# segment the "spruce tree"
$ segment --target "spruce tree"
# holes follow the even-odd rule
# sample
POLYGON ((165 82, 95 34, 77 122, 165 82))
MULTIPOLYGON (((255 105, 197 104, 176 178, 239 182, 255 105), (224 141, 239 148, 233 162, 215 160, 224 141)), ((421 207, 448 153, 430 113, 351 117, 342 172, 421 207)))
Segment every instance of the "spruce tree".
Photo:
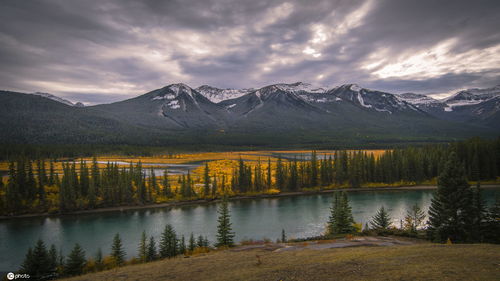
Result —
POLYGON ((188 246, 188 249, 191 253, 196 247, 196 242, 194 236, 194 235, 195 234, 191 233, 188 246))
POLYGON ((271 189, 272 187, 272 177, 271 162, 270 158, 268 158, 267 175, 267 189, 271 189))
POLYGON ((73 275, 79 275, 83 273, 83 269, 86 263, 85 254, 84 250, 82 249, 78 243, 74 245, 74 247, 70 254, 68 256, 67 261, 65 267, 65 274, 72 276, 73 275))
POLYGON ((432 198, 429 210, 428 233, 429 238, 437 242, 443 242, 449 239, 453 242, 465 242, 471 240, 470 226, 473 220, 472 198, 473 196, 466 177, 465 171, 455 152, 452 152, 449 156, 443 169, 438 179, 438 187, 432 198))
POLYGON ((486 215, 485 230, 483 234, 484 238, 484 242, 492 243, 496 243, 496 244, 500 243, 500 234, 499 236, 500 230, 500 196, 495 197, 495 203, 488 211, 486 215))
POLYGON ((168 177, 168 171, 166 170, 164 170, 163 181, 162 180, 163 190, 163 195, 168 198, 172 197, 172 192, 170 184, 168 177))
POLYGON ((204 192, 203 192, 205 197, 208 197, 210 194, 210 181, 209 170, 208 163, 205 163, 204 176, 204 192))
POLYGON ((52 244, 48 253, 50 263, 49 264, 49 269, 51 272, 55 272, 57 271, 58 261, 58 257, 56 248, 54 244, 52 244))
POLYGON ((147 260, 147 242, 146 233, 147 232, 143 231, 141 237, 141 238, 138 249, 139 259, 142 262, 146 262, 147 260))
POLYGON ((48 184, 50 185, 54 185, 55 183, 55 176, 56 178, 55 172, 54 165, 53 161, 50 161, 49 168, 49 173, 48 184))
POLYGON ((311 166, 310 179, 310 186, 314 187, 318 185, 318 169, 317 156, 316 151, 312 151, 311 155, 310 168, 311 166))
POLYGON ((470 225, 470 229, 471 237, 472 241, 479 242, 483 242, 483 235, 485 231, 485 225, 487 214, 486 205, 483 199, 479 180, 477 182, 476 187, 472 191, 472 210, 471 208, 472 216, 472 222, 470 225))
POLYGON ((382 205, 373 218, 372 219, 370 223, 373 229, 380 230, 384 230, 388 229, 391 225, 391 219, 389 215, 385 209, 382 205))
POLYGON ((219 207, 218 211, 219 217, 218 216, 217 236, 217 240, 216 247, 221 247, 226 246, 231 247, 235 245, 233 240, 235 235, 232 231, 230 219, 230 215, 228 207, 228 202, 225 196, 219 207))
POLYGON ((183 254, 182 255, 186 254, 186 243, 184 235, 182 235, 182 236, 179 243, 179 254, 183 254))
POLYGON ((114 261, 117 266, 121 266, 124 264, 125 260, 125 255, 126 255, 122 245, 121 239, 118 233, 114 235, 112 247, 111 250, 111 255, 114 261))
POLYGON ((197 247, 204 247, 204 237, 200 234, 197 239, 197 247))
POLYGON ((97 271, 100 271, 104 269, 104 264, 103 259, 102 252, 101 248, 98 248, 98 250, 95 256, 95 267, 97 271))
POLYGON ((45 278, 53 272, 51 269, 51 260, 43 241, 39 239, 33 249, 29 248, 24 261, 21 267, 21 271, 24 273, 28 273, 32 278, 37 279, 41 279, 45 278))
POLYGON ((150 261, 156 260, 157 256, 157 252, 155 240, 154 240, 153 236, 151 236, 148 244, 147 253, 147 259, 148 263, 150 261))
POLYGON ((162 258, 170 258, 176 256, 178 253, 178 241, 174 228, 169 224, 167 224, 162 234, 159 246, 160 250, 159 250, 161 259, 162 258))
POLYGON ((328 234, 346 234, 351 233, 355 231, 354 225, 354 221, 351 208, 349 204, 348 198, 346 192, 339 193, 335 192, 334 196, 334 200, 332 201, 332 205, 330 209, 330 215, 328 223, 328 234))
POLYGON ((25 254, 25 258, 21 266, 20 272, 23 273, 34 274, 35 271, 37 267, 36 260, 35 260, 33 255, 33 251, 31 247, 29 247, 27 253, 25 254))
POLYGON ((211 188, 212 192, 212 196, 214 199, 217 195, 218 185, 216 174, 213 175, 212 190, 211 188))

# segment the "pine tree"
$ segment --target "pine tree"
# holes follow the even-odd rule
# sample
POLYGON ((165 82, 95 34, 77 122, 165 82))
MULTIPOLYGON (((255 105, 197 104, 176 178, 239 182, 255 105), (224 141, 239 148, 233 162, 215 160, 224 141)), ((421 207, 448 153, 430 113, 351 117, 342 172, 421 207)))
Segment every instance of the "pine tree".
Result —
POLYGON ((205 163, 204 176, 204 196, 207 197, 210 195, 210 180, 208 163, 205 163))
POLYGON ((225 246, 232 247, 234 244, 234 232, 232 232, 229 209, 228 208, 228 202, 225 196, 219 207, 218 211, 219 217, 218 216, 217 236, 217 240, 216 247, 221 247, 225 246))
POLYGON ((125 260, 125 255, 126 255, 122 245, 121 239, 118 233, 114 236, 112 247, 111 250, 111 257, 112 255, 114 261, 117 266, 121 266, 124 264, 125 260))
POLYGON ((59 257, 58 265, 61 270, 59 270, 59 272, 63 272, 64 271, 65 263, 65 259, 61 248, 59 249, 59 253, 58 257, 59 257))
POLYGON ((385 230, 389 228, 391 225, 391 219, 389 215, 385 209, 382 205, 375 215, 370 223, 373 229, 381 230, 385 230))
POLYGON ((26 273, 34 275, 38 267, 37 262, 34 258, 33 251, 31 247, 29 247, 24 260, 21 266, 20 272, 22 273, 26 273))
POLYGON ((53 161, 50 161, 49 168, 49 173, 48 184, 50 185, 54 185, 56 181, 55 180, 56 175, 55 174, 54 164, 53 161))
POLYGON ((314 187, 318 185, 318 169, 317 156, 316 151, 312 151, 311 155, 311 159, 310 163, 311 167, 310 178, 310 186, 314 187))
POLYGON ((214 199, 217 195, 218 185, 216 174, 214 174, 213 177, 212 190, 211 188, 212 192, 212 196, 214 199))
POLYGON ((191 253, 196 247, 196 242, 194 236, 194 235, 195 234, 191 233, 188 246, 188 249, 191 253))
POLYGON ((174 228, 169 224, 168 223, 165 227, 164 231, 162 234, 159 247, 160 249, 160 257, 163 258, 170 258, 176 256, 178 253, 178 241, 174 228))
POLYGON ((170 184, 168 177, 168 171, 166 170, 164 170, 163 181, 162 183, 163 187, 163 195, 168 198, 171 198, 173 194, 172 193, 171 187, 170 184))
POLYGON ((354 221, 351 208, 349 204, 348 198, 346 192, 339 193, 335 192, 333 201, 330 210, 330 214, 328 224, 328 234, 344 234, 351 233, 355 231, 354 225, 354 221))
POLYGON ((153 236, 151 236, 148 244, 147 255, 147 262, 152 261, 157 259, 157 253, 156 244, 154 239, 153 236))
POLYGON ((481 242, 483 241, 483 235, 485 231, 485 225, 487 214, 486 204, 483 199, 480 184, 478 180, 476 186, 472 191, 472 222, 470 226, 470 230, 471 236, 472 241, 481 242))
POLYGON ((21 267, 22 272, 30 274, 31 277, 35 279, 41 279, 45 278, 52 273, 51 264, 51 260, 43 241, 39 239, 33 249, 29 248, 24 261, 21 267))
POLYGON ((282 162, 281 157, 279 157, 276 164, 276 177, 275 175, 276 181, 276 188, 279 190, 283 190, 285 185, 285 179, 284 170, 282 162))
POLYGON ((86 263, 85 254, 84 250, 82 249, 78 243, 77 243, 69 255, 65 266, 65 273, 70 276, 75 275, 79 275, 83 273, 83 269, 86 263))
POLYGON ((198 236, 197 243, 197 247, 204 247, 204 238, 201 234, 198 236))
POLYGON ((272 183, 271 162, 270 158, 268 158, 267 175, 267 188, 270 189, 272 188, 272 183))
POLYGON ((86 164, 87 163, 82 160, 81 159, 80 166, 80 190, 81 194, 83 197, 87 197, 89 193, 90 183, 89 175, 89 171, 86 164))
POLYGON ((97 271, 100 271, 104 269, 104 265, 102 253, 101 247, 100 249, 99 247, 95 257, 95 267, 97 271))
MULTIPOLYGON (((11 213, 15 213, 19 211, 20 207, 21 199, 21 194, 19 186, 19 174, 16 170, 14 162, 10 162, 9 167, 9 178, 7 183, 5 196, 6 206, 7 211, 11 213)), ((19 166, 19 161, 18 164, 19 166)))
POLYGON ((182 235, 182 236, 179 243, 179 254, 183 254, 182 255, 186 254, 186 243, 184 235, 182 235))
POLYGON ((55 272, 57 271, 58 261, 58 257, 56 248, 54 244, 52 244, 48 253, 50 263, 49 264, 49 269, 51 272, 55 272))
POLYGON ((146 262, 147 260, 147 242, 146 233, 147 232, 143 231, 141 237, 141 238, 138 249, 139 256, 139 260, 142 262, 146 262))
POLYGON ((465 242, 471 239, 470 226, 473 218, 473 214, 471 206, 473 196, 466 178, 464 169, 455 152, 452 152, 449 157, 438 179, 438 187, 431 201, 431 205, 429 211, 428 232, 429 238, 437 242, 443 242, 449 239, 453 242, 465 242))
POLYGON ((43 161, 39 160, 37 161, 38 175, 38 193, 39 203, 41 208, 44 209, 46 205, 46 199, 45 186, 48 180, 47 179, 45 172, 45 164, 43 161))
POLYGON ((500 234, 499 236, 500 230, 500 198, 498 195, 495 199, 495 203, 488 211, 486 215, 485 230, 483 233, 484 238, 484 242, 492 243, 496 243, 496 244, 500 243, 500 234))
POLYGON ((425 214, 420 208, 417 204, 415 204, 408 210, 404 220, 405 221, 404 225, 406 229, 412 232, 416 232, 418 228, 424 221, 426 216, 425 214))

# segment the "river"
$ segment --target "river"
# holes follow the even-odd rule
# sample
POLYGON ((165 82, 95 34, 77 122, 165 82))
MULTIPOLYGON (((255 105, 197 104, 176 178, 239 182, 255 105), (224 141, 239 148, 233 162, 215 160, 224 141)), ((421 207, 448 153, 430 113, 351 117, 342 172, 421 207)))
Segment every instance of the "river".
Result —
MULTIPOLYGON (((0 271, 14 271, 18 269, 29 246, 34 245, 37 239, 42 238, 48 246, 53 243, 67 255, 76 242, 80 243, 88 256, 94 256, 100 247, 104 254, 108 254, 114 234, 119 232, 128 257, 137 255, 137 249, 142 231, 146 230, 148 237, 153 235, 158 242, 161 233, 167 223, 172 224, 179 235, 189 237, 190 233, 206 235, 212 244, 215 240, 217 213, 217 204, 196 205, 102 213, 85 214, 50 217, 21 218, 0 221, 0 271)), ((236 200, 229 203, 233 228, 236 233, 235 240, 268 238, 275 240, 281 236, 281 230, 285 228, 288 238, 299 238, 320 235, 325 229, 333 194, 319 194, 276 198, 236 200)), ((432 196, 433 190, 423 189, 421 190, 394 190, 352 191, 348 193, 355 221, 365 224, 375 213, 380 206, 384 205, 389 211, 394 223, 398 227, 408 208, 415 203, 427 212, 432 196)), ((482 195, 492 205, 495 197, 500 195, 500 188, 485 188, 482 195)))

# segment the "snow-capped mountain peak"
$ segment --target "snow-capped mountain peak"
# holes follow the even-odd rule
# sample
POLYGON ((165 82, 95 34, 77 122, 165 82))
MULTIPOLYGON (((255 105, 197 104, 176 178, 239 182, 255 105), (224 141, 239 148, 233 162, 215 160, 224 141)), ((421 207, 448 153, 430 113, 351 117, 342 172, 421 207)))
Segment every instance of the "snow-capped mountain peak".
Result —
POLYGON ((206 85, 203 85, 195 89, 197 91, 212 102, 214 103, 218 103, 226 100, 233 99, 240 97, 256 90, 252 88, 246 89, 230 89, 232 88, 222 89, 206 85))
POLYGON ((428 104, 439 103, 440 101, 426 95, 413 93, 403 93, 396 96, 401 100, 407 102, 414 105, 428 104))
POLYGON ((453 95, 441 101, 445 103, 451 107, 463 106, 474 105, 481 103, 495 97, 500 96, 500 85, 491 88, 481 89, 476 88, 464 90, 460 91, 453 95))
POLYGON ((282 83, 273 85, 284 91, 295 93, 307 92, 312 93, 324 93, 327 91, 327 87, 316 86, 308 83, 300 82, 295 82, 297 83, 288 84, 282 83))
POLYGON ((359 85, 355 84, 351 84, 349 87, 349 89, 355 92, 358 92, 362 90, 362 89, 359 85))

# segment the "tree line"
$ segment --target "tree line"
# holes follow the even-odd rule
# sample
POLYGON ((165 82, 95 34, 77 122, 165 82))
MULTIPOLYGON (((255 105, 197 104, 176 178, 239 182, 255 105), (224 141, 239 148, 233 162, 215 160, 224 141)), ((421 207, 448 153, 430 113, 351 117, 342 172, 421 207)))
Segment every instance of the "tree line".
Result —
MULTIPOLYGON (((389 213, 382 205, 370 222, 365 225, 363 231, 367 233, 404 235, 415 236, 419 230, 425 234, 427 239, 436 242, 469 243, 479 242, 500 243, 500 198, 497 197, 494 205, 488 209, 481 194, 481 185, 478 181, 475 187, 471 187, 467 179, 467 173, 464 165, 459 159, 456 153, 452 152, 447 158, 438 179, 438 187, 432 198, 427 217, 417 204, 408 209, 405 218, 401 222, 399 229, 394 225, 389 213)), ((346 192, 335 194, 330 213, 327 230, 327 236, 359 232, 362 227, 354 222, 346 192)))
POLYGON ((88 165, 83 160, 79 163, 63 163, 61 176, 54 169, 54 161, 37 160, 33 161, 23 158, 10 162, 8 182, 0 181, 0 214, 17 214, 42 212, 61 213, 84 209, 91 209, 104 207, 149 204, 174 200, 211 199, 223 196, 253 193, 278 192, 292 192, 310 189, 341 187, 359 187, 368 185, 417 184, 435 179, 444 168, 445 161, 450 152, 455 152, 459 162, 463 165, 467 178, 472 181, 496 180, 500 173, 500 139, 494 140, 471 139, 467 141, 443 145, 435 145, 389 150, 377 156, 365 151, 335 151, 327 157, 312 151, 309 159, 294 158, 286 159, 279 156, 274 163, 270 160, 251 162, 240 159, 230 173, 213 173, 206 163, 202 179, 194 179, 189 172, 174 179, 165 170, 163 175, 156 175, 152 168, 147 177, 141 162, 120 168, 116 163, 109 163, 103 168, 99 168, 96 158, 88 165), (204 182, 201 190, 195 186, 195 180, 204 182))
MULTIPOLYGON (((95 256, 87 258, 85 250, 77 243, 74 246, 69 254, 65 256, 52 244, 48 250, 44 242, 40 238, 33 248, 29 248, 19 271, 17 272, 29 274, 31 279, 40 280, 48 280, 61 277, 78 275, 89 272, 95 272, 122 266, 129 264, 144 263, 162 259, 173 258, 180 255, 189 255, 206 252, 210 250, 211 246, 207 237, 200 235, 196 238, 192 232, 187 240, 183 235, 179 237, 172 225, 166 224, 157 245, 154 236, 147 237, 146 232, 143 230, 138 246, 138 255, 127 261, 125 252, 121 238, 119 234, 115 234, 110 249, 110 256, 103 257, 102 250, 99 248, 95 256)), ((217 240, 213 246, 219 248, 230 247, 234 246, 234 235, 231 225, 227 199, 223 199, 218 209, 218 215, 217 240)))

